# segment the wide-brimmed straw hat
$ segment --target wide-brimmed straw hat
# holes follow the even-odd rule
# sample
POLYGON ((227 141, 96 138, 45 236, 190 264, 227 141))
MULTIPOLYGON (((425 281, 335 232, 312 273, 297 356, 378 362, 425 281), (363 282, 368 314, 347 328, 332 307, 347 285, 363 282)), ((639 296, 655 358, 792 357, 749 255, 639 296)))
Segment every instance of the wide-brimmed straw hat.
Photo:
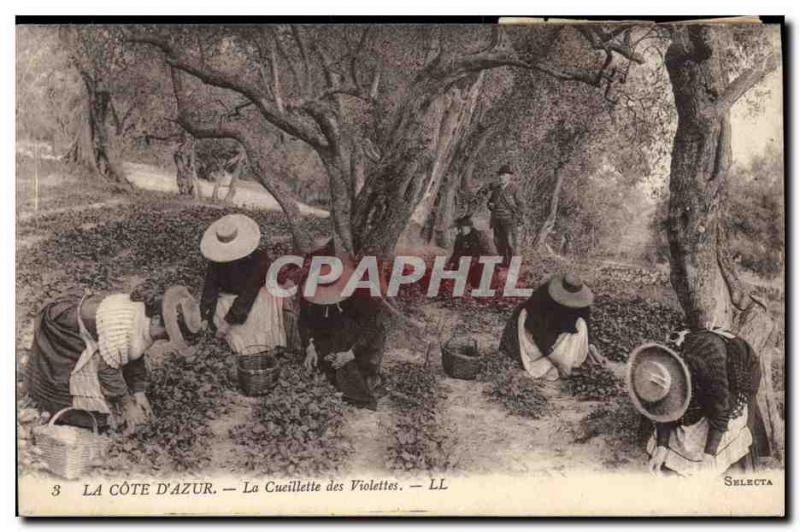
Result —
POLYGON ((682 359, 671 349, 656 343, 650 343, 639 346, 629 356, 626 375, 626 383, 629 394, 636 409, 651 420, 662 423, 674 421, 682 417, 687 410, 691 397, 691 376, 688 368, 682 359))
POLYGON ((571 308, 584 308, 592 305, 594 298, 592 291, 575 275, 571 273, 557 273, 551 279, 548 284, 548 292, 552 299, 559 304, 571 308))
MULTIPOLYGON (((356 267, 352 260, 346 257, 339 257, 342 262, 343 269, 341 274, 337 280, 327 283, 318 282, 315 293, 311 296, 305 297, 305 284, 308 282, 309 276, 308 274, 303 284, 303 295, 304 299, 312 303, 320 305, 332 305, 340 302, 348 298, 354 294, 363 294, 366 290, 363 285, 360 286, 350 294, 345 295, 344 291, 351 278, 356 272, 356 267)), ((373 279, 367 274, 358 274, 361 278, 361 283, 369 282, 373 283, 373 287, 368 292, 372 295, 374 291, 378 291, 382 297, 386 294, 388 285, 379 265, 378 274, 378 279, 373 279)), ((331 271, 331 266, 324 263, 320 269, 319 276, 326 275, 331 271)))
POLYGON ((162 301, 162 318, 171 343, 178 347, 182 347, 186 345, 185 337, 197 334, 202 326, 202 319, 199 304, 186 287, 181 285, 173 285, 165 291, 162 301))
POLYGON ((207 228, 202 238, 200 246, 202 255, 213 262, 230 262, 247 256, 258 248, 261 236, 258 224, 248 216, 240 214, 229 214, 215 221, 207 228))
MULTIPOLYGON (((320 305, 332 305, 347 299, 343 294, 344 289, 351 276, 355 269, 350 259, 341 258, 343 268, 342 273, 335 281, 327 283, 318 282, 315 293, 310 296, 305 296, 305 285, 309 280, 310 275, 307 275, 303 286, 303 297, 309 302, 320 305)), ((327 264, 322 264, 319 273, 320 276, 328 275, 331 270, 331 266, 327 264)))

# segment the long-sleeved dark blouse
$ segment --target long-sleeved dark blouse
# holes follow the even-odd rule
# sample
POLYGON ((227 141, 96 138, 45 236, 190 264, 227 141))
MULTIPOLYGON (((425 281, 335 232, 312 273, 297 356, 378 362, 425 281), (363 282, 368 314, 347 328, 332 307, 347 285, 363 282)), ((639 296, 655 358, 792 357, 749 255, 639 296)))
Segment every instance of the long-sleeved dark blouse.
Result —
POLYGON ((697 330, 687 335, 681 350, 681 355, 690 370, 692 385, 692 396, 687 411, 679 422, 669 424, 657 424, 658 445, 667 446, 670 431, 677 424, 692 425, 704 417, 708 420, 709 430, 704 450, 708 454, 715 455, 730 420, 740 415, 743 406, 751 402, 757 391, 761 375, 761 371, 758 359, 745 341, 739 338, 727 340, 717 334, 707 330, 697 330))
POLYGON ((235 294, 237 297, 225 317, 225 321, 232 325, 237 325, 245 323, 261 288, 265 285, 270 262, 266 249, 255 251, 248 256, 238 260, 226 263, 217 263, 209 261, 200 305, 202 318, 212 324, 218 298, 220 293, 235 294))

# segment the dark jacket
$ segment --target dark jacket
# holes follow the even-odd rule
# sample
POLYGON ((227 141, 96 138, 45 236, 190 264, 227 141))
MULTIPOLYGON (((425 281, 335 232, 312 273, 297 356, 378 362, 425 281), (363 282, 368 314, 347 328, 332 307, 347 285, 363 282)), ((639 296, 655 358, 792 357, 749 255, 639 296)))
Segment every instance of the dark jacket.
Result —
POLYGON ((559 335, 563 333, 573 334, 577 332, 575 325, 579 318, 583 318, 586 323, 588 332, 591 340, 591 312, 590 307, 576 309, 563 306, 554 301, 550 296, 548 290, 548 283, 544 283, 532 294, 529 299, 515 308, 505 327, 500 343, 499 349, 521 363, 518 338, 518 329, 517 324, 522 308, 527 311, 525 326, 539 349, 545 356, 549 355, 559 335))
POLYGON ((490 246, 488 240, 482 232, 474 228, 466 235, 459 233, 456 237, 452 254, 447 263, 447 267, 451 269, 457 268, 459 261, 461 257, 471 257, 476 258, 481 256, 493 254, 490 246))
MULTIPOLYGON (((72 405, 72 397, 70 393, 70 375, 85 348, 85 344, 80 335, 77 317, 79 302, 75 300, 63 299, 51 303, 44 307, 37 317, 34 328, 34 339, 25 375, 29 394, 39 407, 52 413, 72 405)), ((148 378, 144 357, 131 362, 119 369, 112 368, 100 357, 98 365, 98 377, 103 395, 112 403, 117 402, 129 393, 146 391, 148 378)), ((82 316, 89 332, 96 338, 94 327, 94 316, 82 316)), ((90 305, 84 305, 89 308, 97 308, 90 305)))
POLYGON ((235 294, 237 297, 225 317, 225 321, 232 325, 239 325, 245 323, 261 288, 265 285, 270 261, 266 250, 256 250, 248 256, 232 262, 224 263, 217 263, 209 261, 200 304, 202 318, 212 324, 218 298, 220 293, 235 294))
POLYGON ((518 188, 515 184, 510 183, 504 188, 498 183, 491 188, 487 204, 491 214, 491 222, 500 221, 517 223, 521 217, 521 200, 518 188))
MULTIPOLYGON (((692 396, 687 411, 678 423, 691 426, 705 416, 710 426, 705 446, 705 453, 715 455, 729 422, 740 415, 744 406, 749 406, 748 426, 750 426, 754 442, 763 449, 767 438, 760 436, 763 431, 763 423, 754 400, 759 387, 761 376, 760 362, 750 346, 741 338, 729 339, 707 330, 696 330, 687 335, 681 349, 681 355, 690 370, 692 385, 692 396)), ((657 424, 658 444, 664 446, 668 444, 669 433, 676 424, 657 424)))
POLYGON ((386 331, 381 319, 380 303, 374 298, 357 294, 337 304, 331 305, 317 305, 302 299, 300 304, 299 331, 303 348, 307 347, 312 337, 318 356, 318 366, 346 397, 359 403, 374 403, 376 398, 374 392, 380 381, 380 373, 385 345, 386 331), (325 358, 328 354, 352 350, 356 359, 336 371, 325 358))

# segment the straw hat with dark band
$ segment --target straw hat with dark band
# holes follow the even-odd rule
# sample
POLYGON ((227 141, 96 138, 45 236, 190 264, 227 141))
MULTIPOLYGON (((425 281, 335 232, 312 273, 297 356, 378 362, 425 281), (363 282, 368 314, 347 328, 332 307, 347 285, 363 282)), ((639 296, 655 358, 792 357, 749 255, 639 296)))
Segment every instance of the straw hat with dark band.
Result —
MULTIPOLYGON (((367 274, 361 273, 360 283, 369 282, 372 288, 368 289, 362 285, 352 293, 345 296, 344 291, 348 283, 356 272, 356 266, 349 258, 345 258, 340 257, 343 267, 342 275, 336 280, 327 284, 319 282, 313 295, 308 297, 305 296, 305 284, 309 282, 310 272, 303 284, 303 296, 305 300, 318 305, 331 305, 339 303, 354 294, 364 294, 368 292, 371 296, 375 290, 383 297, 387 291, 387 283, 385 277, 379 269, 378 274, 378 279, 373 279, 367 274)), ((331 269, 330 265, 326 264, 322 264, 319 274, 321 276, 327 275, 331 269)))
POLYGON ((231 214, 218 219, 210 225, 203 235, 200 246, 202 255, 213 262, 229 262, 243 258, 257 249, 261 236, 258 224, 246 215, 238 214, 231 214))
POLYGON ((592 305, 594 297, 590 289, 576 276, 570 273, 560 273, 553 276, 549 282, 548 287, 548 293, 554 301, 564 306, 572 308, 584 308, 592 305))
POLYGON ((691 376, 686 364, 675 352, 664 346, 654 343, 649 343, 636 348, 629 357, 626 375, 626 383, 629 394, 636 409, 651 420, 662 423, 674 421, 682 417, 687 410, 691 396, 691 376))
MULTIPOLYGON (((303 286, 303 297, 309 302, 320 305, 332 305, 348 299, 342 294, 354 270, 353 264, 348 260, 342 260, 343 270, 341 276, 334 281, 326 284, 319 282, 313 295, 305 297, 305 282, 303 286)), ((327 264, 322 264, 319 272, 319 276, 324 276, 329 274, 331 270, 331 266, 327 264)), ((310 278, 306 277, 306 284, 310 278)))

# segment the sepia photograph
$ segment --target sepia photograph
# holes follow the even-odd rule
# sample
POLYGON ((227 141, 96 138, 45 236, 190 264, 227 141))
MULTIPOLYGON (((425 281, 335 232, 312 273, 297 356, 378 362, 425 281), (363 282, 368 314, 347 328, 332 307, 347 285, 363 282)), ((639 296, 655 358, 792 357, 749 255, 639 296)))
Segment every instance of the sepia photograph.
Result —
POLYGON ((15 274, 17 505, 21 516, 784 516, 786 512, 786 236, 784 142, 784 22, 782 17, 666 20, 503 18, 486 21, 316 21, 211 17, 182 22, 16 17, 15 274))

